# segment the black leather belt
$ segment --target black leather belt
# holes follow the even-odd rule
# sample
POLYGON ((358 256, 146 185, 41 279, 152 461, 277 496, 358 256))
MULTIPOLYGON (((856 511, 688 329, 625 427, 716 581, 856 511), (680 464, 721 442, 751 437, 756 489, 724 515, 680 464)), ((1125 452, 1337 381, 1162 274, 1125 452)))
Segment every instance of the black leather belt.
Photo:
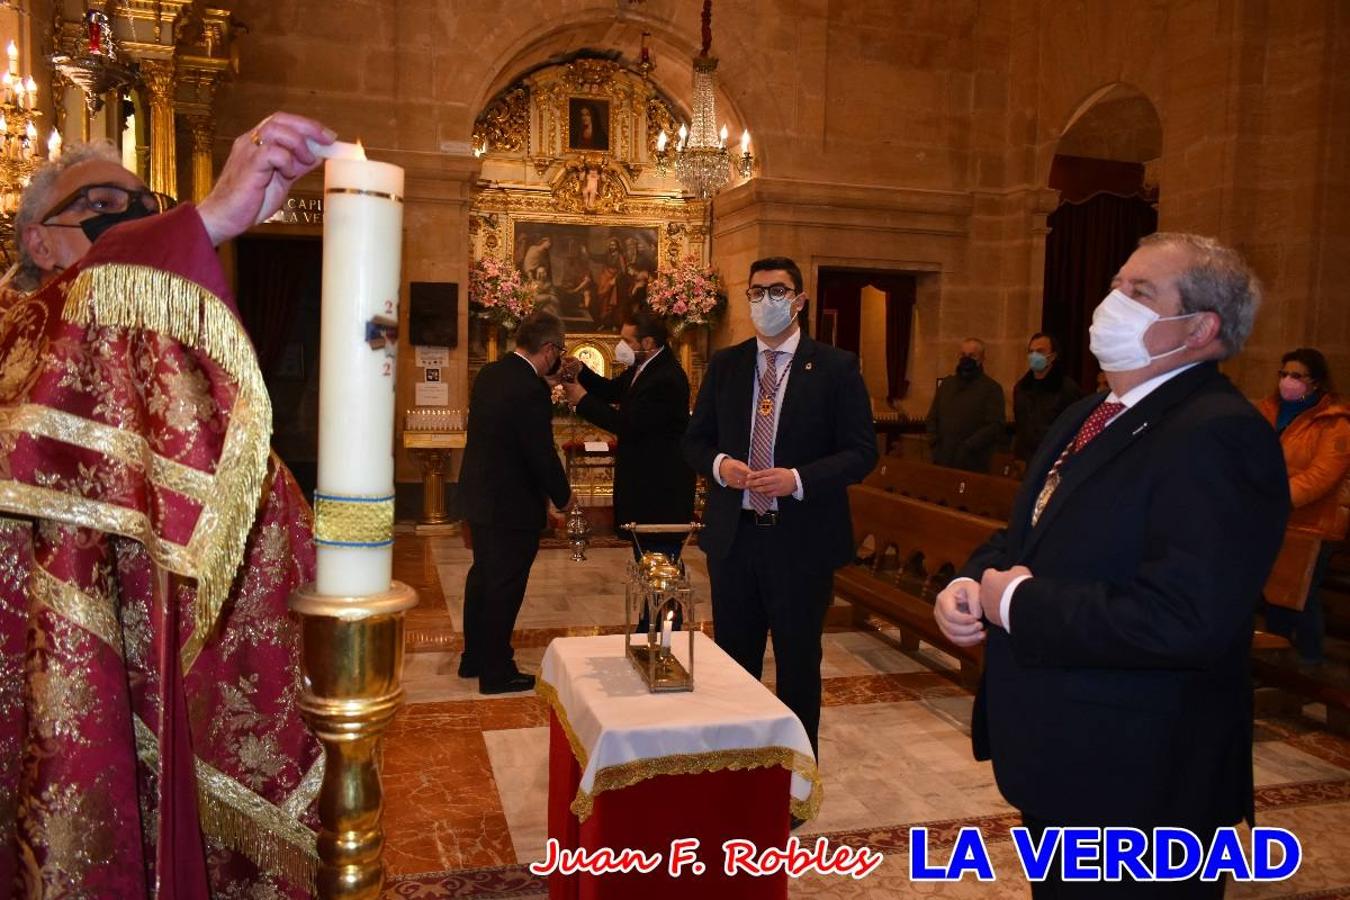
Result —
POLYGON ((773 526, 779 524, 779 513, 775 510, 770 510, 763 514, 756 513, 755 511, 747 509, 741 509, 741 516, 742 521, 759 526, 773 526))

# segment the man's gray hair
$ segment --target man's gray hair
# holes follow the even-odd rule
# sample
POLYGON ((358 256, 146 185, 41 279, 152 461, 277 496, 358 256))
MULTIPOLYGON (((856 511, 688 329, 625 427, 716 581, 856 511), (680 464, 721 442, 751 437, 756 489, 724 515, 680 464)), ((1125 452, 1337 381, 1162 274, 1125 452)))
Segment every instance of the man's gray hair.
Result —
POLYGON ((1259 279, 1240 255, 1212 238, 1190 233, 1160 232, 1143 237, 1138 246, 1173 246, 1182 248, 1189 252, 1192 260, 1178 280, 1182 313, 1214 312, 1220 320, 1219 338, 1225 348, 1224 360, 1240 352, 1253 329, 1255 317, 1262 299, 1262 287, 1259 279))
POLYGON ((28 226, 39 223, 50 210, 51 205, 61 199, 52 195, 55 182, 63 172, 77 165, 91 161, 104 161, 121 165, 121 156, 111 142, 105 141, 74 143, 66 146, 59 157, 38 168, 24 190, 15 221, 14 232, 19 254, 19 271, 16 277, 17 285, 26 290, 33 290, 40 284, 42 273, 29 255, 23 240, 24 231, 28 226))

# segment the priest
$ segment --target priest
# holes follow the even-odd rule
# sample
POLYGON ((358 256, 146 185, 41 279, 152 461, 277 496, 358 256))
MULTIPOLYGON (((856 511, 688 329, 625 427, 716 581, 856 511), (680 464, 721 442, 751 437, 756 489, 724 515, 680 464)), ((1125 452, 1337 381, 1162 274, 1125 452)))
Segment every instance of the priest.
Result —
POLYGON ((315 865, 313 806, 323 772, 321 750, 299 716, 298 636, 285 606, 292 588, 313 578, 311 514, 288 471, 270 452, 271 408, 253 349, 238 317, 214 248, 276 212, 294 181, 318 165, 308 141, 330 144, 334 134, 310 119, 277 112, 235 142, 214 189, 199 205, 175 205, 121 166, 111 148, 75 147, 34 175, 15 223, 27 293, 0 306, 0 881, 27 895, 185 898, 306 895, 315 865))

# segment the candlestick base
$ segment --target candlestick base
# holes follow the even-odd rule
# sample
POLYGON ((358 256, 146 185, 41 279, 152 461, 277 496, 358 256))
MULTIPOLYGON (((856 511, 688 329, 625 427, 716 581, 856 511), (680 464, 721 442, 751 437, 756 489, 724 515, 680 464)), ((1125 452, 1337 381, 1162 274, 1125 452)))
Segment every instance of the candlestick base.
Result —
POLYGON ((380 894, 384 873, 382 854, 384 837, 380 819, 383 797, 373 751, 403 699, 402 676, 404 613, 418 602, 415 590, 396 581, 385 592, 363 597, 320 595, 311 583, 293 592, 289 605, 301 620, 301 666, 305 685, 298 702, 301 713, 325 748, 325 771, 319 799, 320 830, 317 845, 320 862, 316 879, 317 897, 349 900, 375 900, 380 894))

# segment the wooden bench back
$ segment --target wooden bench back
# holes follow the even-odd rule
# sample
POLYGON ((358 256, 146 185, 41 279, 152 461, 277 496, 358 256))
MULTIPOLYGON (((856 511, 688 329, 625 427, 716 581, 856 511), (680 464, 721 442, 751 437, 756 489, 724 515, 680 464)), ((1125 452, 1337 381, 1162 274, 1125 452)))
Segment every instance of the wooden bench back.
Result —
POLYGON ((1322 547, 1322 538, 1317 533, 1291 528, 1286 530, 1283 542, 1265 586, 1264 595, 1269 604, 1296 610, 1302 610, 1306 602, 1316 561, 1322 547))
POLYGON ((864 485, 918 500, 1005 522, 1009 519, 1019 483, 1009 478, 968 472, 886 455, 865 480, 864 485))
POLYGON ((871 549, 868 562, 872 575, 894 584, 910 594, 931 601, 950 580, 971 554, 1003 524, 999 521, 932 504, 865 485, 849 487, 851 513, 855 540, 861 548, 870 541, 871 549))

